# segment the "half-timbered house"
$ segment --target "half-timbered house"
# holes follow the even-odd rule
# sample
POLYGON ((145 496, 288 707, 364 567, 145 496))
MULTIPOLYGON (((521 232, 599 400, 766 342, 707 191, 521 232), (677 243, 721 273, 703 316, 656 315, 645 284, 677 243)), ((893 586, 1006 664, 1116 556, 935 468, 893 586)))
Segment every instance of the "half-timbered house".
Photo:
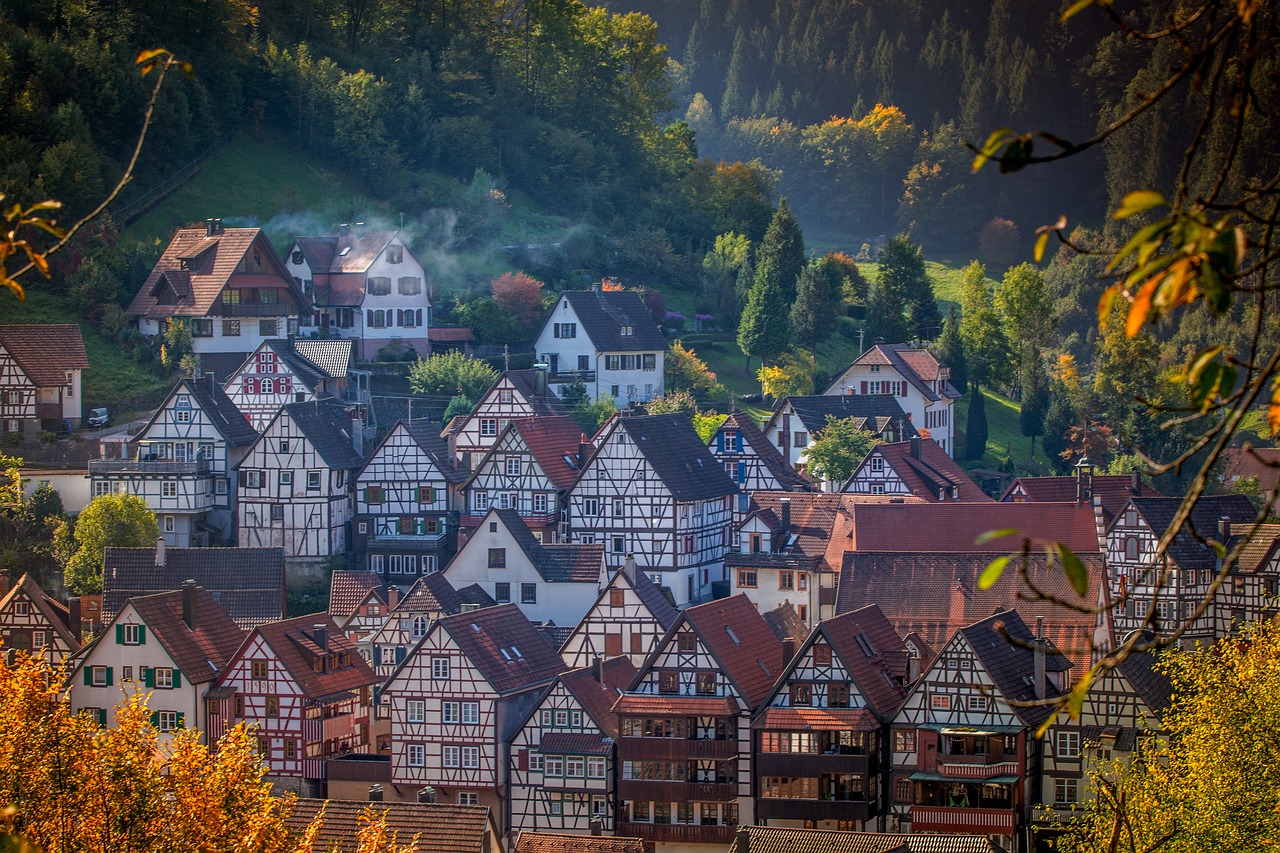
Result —
POLYGON ((217 600, 224 612, 244 630, 285 617, 286 589, 284 555, 280 548, 169 548, 158 538, 155 548, 109 547, 104 550, 103 591, 101 598, 102 618, 109 619, 119 613, 129 599, 179 589, 188 580, 193 580, 217 600))
POLYGON ((284 260, 287 271, 315 303, 318 327, 327 334, 356 341, 359 359, 372 361, 380 351, 394 345, 415 350, 422 356, 430 355, 428 337, 431 309, 430 286, 421 263, 413 256, 398 232, 354 230, 344 226, 338 234, 295 238, 284 260))
POLYGON ((756 819, 773 825, 810 826, 826 829, 872 829, 885 807, 880 780, 889 754, 880 729, 894 717, 906 694, 906 645, 875 605, 820 622, 791 659, 753 726, 755 742, 756 819))
POLYGON ((463 485, 465 509, 461 524, 468 531, 473 530, 491 507, 516 510, 539 542, 549 543, 560 541, 560 515, 568 490, 591 451, 577 422, 569 416, 545 416, 534 418, 517 418, 508 423, 490 450, 478 460, 470 477, 463 485))
POLYGON ((926 431, 946 454, 954 456, 954 402, 962 395, 950 382, 950 367, 942 364, 927 350, 907 344, 886 344, 878 342, 860 355, 836 378, 823 394, 849 396, 889 394, 897 398, 916 429, 926 431))
POLYGON ((244 634, 209 592, 191 582, 178 590, 133 598, 124 605, 104 631, 84 650, 69 677, 71 709, 91 714, 101 725, 114 725, 119 704, 135 694, 150 693, 148 704, 152 722, 166 743, 179 729, 198 729, 209 744, 223 733, 207 731, 208 692, 244 638, 244 634))
POLYGON ((29 574, 24 573, 15 584, 0 597, 0 647, 43 657, 55 668, 81 648, 81 619, 79 598, 73 598, 69 606, 48 595, 29 574))
POLYGON ((539 418, 551 416, 568 416, 568 411, 550 389, 547 368, 539 367, 530 369, 504 371, 460 423, 447 425, 445 432, 450 435, 455 456, 460 467, 470 471, 493 446, 509 422, 516 419, 539 418))
POLYGON ((918 435, 916 428, 902 408, 898 397, 887 394, 829 396, 813 395, 787 397, 780 402, 764 426, 763 431, 771 444, 778 448, 793 469, 803 472, 807 459, 807 447, 827 426, 829 419, 854 419, 857 428, 870 432, 884 442, 899 442, 918 435))
POLYGON ((458 489, 466 474, 457 468, 445 442, 441 439, 430 421, 398 421, 371 454, 355 479, 354 547, 357 564, 375 574, 386 583, 411 585, 419 575, 435 572, 447 564, 457 550, 458 526, 457 517, 458 489))
POLYGON ((561 295, 535 340, 534 351, 539 361, 548 365, 552 384, 580 381, 585 384, 590 398, 607 397, 619 408, 648 401, 664 392, 664 364, 667 342, 637 292, 620 290, 608 291, 595 284, 591 291, 570 291, 561 295))
POLYGON ((402 662, 410 649, 425 636, 432 624, 445 616, 496 605, 495 601, 476 584, 456 590, 441 572, 419 577, 410 589, 402 595, 380 628, 369 637, 368 643, 372 656, 375 672, 384 679, 390 676, 397 665, 402 662))
POLYGON ((314 796, 324 796, 325 760, 337 755, 370 751, 372 692, 379 679, 328 614, 312 614, 259 626, 248 636, 228 662, 209 698, 209 736, 216 737, 240 721, 255 726, 259 753, 268 768, 268 778, 280 786, 314 796))
POLYGON ((1252 522, 1230 525, 1227 546, 1229 552, 1239 551, 1234 563, 1228 567, 1226 558, 1219 558, 1216 571, 1223 579, 1208 608, 1215 635, 1220 637, 1237 636, 1247 623, 1273 619, 1280 610, 1280 524, 1260 524, 1255 532, 1252 522))
POLYGON ((641 666, 676 620, 678 612, 669 598, 647 573, 638 570, 634 557, 627 557, 622 568, 613 574, 593 605, 576 625, 559 650, 569 667, 580 668, 590 666, 595 659, 606 659, 624 655, 637 667, 641 666))
POLYGON ((381 691, 391 705, 391 779, 397 787, 433 787, 437 796, 453 803, 488 805, 497 815, 504 835, 509 825, 509 742, 523 719, 540 698, 544 689, 565 667, 561 659, 515 605, 508 604, 458 614, 437 620, 386 682, 381 691))
POLYGON ((81 388, 81 373, 90 367, 79 326, 71 324, 0 325, 0 428, 6 433, 33 433, 41 429, 58 433, 80 428, 84 404, 81 388))
POLYGON ((875 495, 911 495, 929 502, 960 501, 988 501, 992 500, 934 440, 917 436, 904 442, 884 443, 875 446, 862 461, 842 487, 842 492, 875 495))
POLYGON ((1032 820, 1042 764, 1037 729, 1053 712, 1052 707, 1035 701, 1062 696, 1071 664, 1047 639, 1035 636, 1015 610, 1005 610, 963 628, 950 638, 911 690, 892 724, 892 801, 889 831, 977 833, 1004 837, 1009 844, 1032 820))
POLYGON ((771 443, 748 413, 735 411, 729 415, 707 442, 714 457, 723 464, 725 471, 741 490, 735 503, 734 522, 740 522, 750 510, 750 493, 757 491, 811 491, 812 487, 808 480, 794 470, 775 444, 771 443))
MULTIPOLYGON (((1182 626, 1211 591, 1222 564, 1212 544, 1228 545, 1232 540, 1233 525, 1251 521, 1257 513, 1244 495, 1201 495, 1183 527, 1177 531, 1160 561, 1156 560, 1157 543, 1171 525, 1183 499, 1158 497, 1131 498, 1107 528, 1105 536, 1111 616, 1117 637, 1123 637, 1131 631, 1151 629, 1162 635, 1182 626)), ((1179 640, 1184 646, 1212 642, 1225 636, 1211 602, 1198 619, 1191 620, 1179 640)), ((1234 579, 1226 585, 1234 591, 1234 579)))
POLYGON ((765 702, 783 668, 784 648, 754 606, 743 595, 686 608, 642 668, 635 682, 613 707, 621 723, 617 744, 619 817, 617 834, 642 837, 651 842, 725 847, 738 825, 754 823, 750 716, 765 702))
POLYGON ((626 656, 604 660, 597 659, 590 667, 572 670, 559 675, 519 727, 511 743, 511 832, 545 830, 586 834, 592 831, 592 823, 597 821, 602 832, 614 832, 615 788, 614 745, 619 733, 617 717, 611 709, 623 689, 628 687, 638 672, 626 656))
POLYGON ((236 465, 259 435, 209 373, 198 378, 182 379, 130 443, 130 459, 97 459, 88 463, 94 496, 125 491, 143 498, 159 522, 160 532, 169 546, 182 547, 232 544, 235 540, 237 478, 236 465))
POLYGON ((238 465, 239 541, 240 546, 283 547, 287 563, 312 564, 350 548, 351 490, 356 474, 363 464, 360 431, 354 428, 350 415, 333 402, 290 403, 281 409, 238 465))
POLYGON ((385 623, 393 606, 399 603, 402 591, 394 584, 385 584, 373 573, 362 570, 334 570, 330 579, 329 614, 348 638, 355 644, 367 661, 372 661, 372 652, 367 640, 385 623))
POLYGON ((552 621, 561 626, 575 626, 594 603, 607 579, 603 546, 596 544, 541 544, 534 536, 515 509, 490 509, 444 572, 451 585, 458 589, 478 583, 497 603, 516 603, 530 620, 552 621))
POLYGON ((267 339, 235 370, 227 376, 222 388, 258 432, 265 429, 280 408, 289 403, 331 399, 341 402, 353 402, 348 395, 348 377, 352 367, 352 340, 267 339))
POLYGON ((148 338, 164 334, 171 319, 186 323, 191 332, 193 350, 204 368, 226 376, 265 340, 297 334, 300 317, 310 317, 311 304, 260 228, 225 228, 220 219, 210 219, 202 226, 179 228, 125 312, 138 320, 139 331, 148 338))
POLYGON ((700 600, 713 582, 723 580, 724 556, 729 544, 732 508, 737 489, 683 414, 615 417, 597 435, 597 450, 581 470, 568 496, 568 523, 574 543, 603 543, 609 568, 619 568, 628 554, 634 555, 640 570, 661 575, 663 585, 670 588, 677 606, 700 600))

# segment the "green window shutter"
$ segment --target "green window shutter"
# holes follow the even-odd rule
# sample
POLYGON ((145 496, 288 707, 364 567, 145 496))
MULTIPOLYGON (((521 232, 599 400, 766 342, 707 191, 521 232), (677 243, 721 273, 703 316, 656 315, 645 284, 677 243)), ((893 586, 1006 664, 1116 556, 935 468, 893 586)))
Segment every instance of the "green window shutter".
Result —
POLYGON ((145 625, 138 625, 138 641, 140 645, 146 643, 146 629, 145 625))
POLYGON ((153 711, 150 716, 151 725, 157 729, 158 729, 160 724, 159 719, 159 711, 153 711))
POLYGON ((120 624, 115 625, 115 641, 117 645, 124 645, 124 626, 120 624))
POLYGON ((143 667, 142 669, 145 686, 149 688, 154 688, 155 684, 154 669, 150 667, 143 667))
POLYGON ((85 686, 92 686, 92 666, 86 665, 83 669, 84 682, 85 686))
POLYGON ((110 687, 113 686, 113 667, 106 667, 106 686, 110 687))
POLYGON ((185 728, 184 719, 185 721, 185 713, 179 712, 176 716, 176 727, 180 729, 185 728))
POLYGON ((106 716, 106 709, 99 709, 94 713, 100 726, 105 726, 107 721, 106 716))
POLYGON ((180 671, 176 668, 174 668, 172 674, 172 685, 174 689, 181 687, 181 675, 180 671))

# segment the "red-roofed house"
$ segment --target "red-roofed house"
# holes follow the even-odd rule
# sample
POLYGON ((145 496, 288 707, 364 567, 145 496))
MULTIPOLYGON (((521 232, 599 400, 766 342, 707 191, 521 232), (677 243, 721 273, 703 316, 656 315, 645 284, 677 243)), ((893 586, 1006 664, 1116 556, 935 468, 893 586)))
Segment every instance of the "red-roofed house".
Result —
MULTIPOLYGON (((57 667, 68 657, 79 650, 81 645, 81 616, 79 599, 73 599, 71 608, 48 595, 29 574, 23 574, 14 586, 0 596, 0 648, 28 652, 34 655, 44 655, 52 666, 57 667)), ((7 577, 0 576, 0 590, 7 582, 7 577)))
POLYGON ((509 422, 516 419, 568 416, 568 411, 548 386, 549 375, 545 366, 529 369, 503 371, 467 416, 458 416, 448 424, 442 434, 448 436, 459 466, 470 471, 495 443, 509 422))
POLYGON ((926 431, 948 455, 954 456, 954 403, 961 395, 949 381, 950 368, 938 362, 937 358, 927 350, 904 344, 877 343, 857 358, 832 383, 823 394, 829 395, 890 394, 897 398, 903 410, 917 430, 926 431))
POLYGON ((430 353, 428 333, 432 303, 424 270, 396 231, 352 231, 344 226, 341 233, 311 237, 296 237, 285 257, 286 271, 315 302, 320 328, 327 333, 356 340, 359 359, 372 360, 395 340, 424 356, 430 353))
POLYGON ((395 786, 415 788, 432 785, 439 801, 488 806, 503 816, 509 794, 509 743, 525 713, 538 701, 543 689, 565 668, 562 660, 515 605, 500 605, 437 620, 384 684, 380 694, 391 704, 391 780, 395 786))
POLYGON ((627 657, 618 657, 560 674, 524 720, 511 743, 511 831, 544 830, 589 833, 591 821, 599 821, 604 832, 614 832, 615 792, 614 745, 619 732, 617 718, 611 709, 620 694, 634 680, 637 670, 627 657))
POLYGON ((687 608, 646 663, 633 685, 613 706, 622 727, 617 747, 620 813, 617 833, 661 843, 728 845, 738 825, 754 823, 750 719, 753 712, 766 701, 785 664, 783 646, 751 602, 743 595, 687 608))
POLYGON ((1091 468, 1080 468, 1074 476, 1034 477, 1020 477, 1014 480, 1000 497, 1001 501, 1013 503, 1091 501, 1095 498, 1100 500, 1104 519, 1107 524, 1122 510, 1131 497, 1161 497, 1160 493, 1144 482, 1136 471, 1129 475, 1094 475, 1091 468))
POLYGON ((842 492, 867 495, 910 495, 929 502, 962 501, 988 502, 992 500, 932 438, 913 437, 907 441, 881 444, 874 447, 844 484, 842 492))
POLYGON ((260 755, 270 768, 268 775, 278 786, 323 797, 326 759, 348 753, 370 752, 372 691, 379 679, 328 614, 312 614, 258 626, 238 649, 210 694, 209 731, 212 739, 240 721, 256 725, 260 755))
POLYGON ((0 425, 6 433, 34 432, 38 429, 61 431, 79 428, 82 415, 81 372, 90 367, 78 325, 70 324, 47 324, 43 325, 0 325, 0 425))

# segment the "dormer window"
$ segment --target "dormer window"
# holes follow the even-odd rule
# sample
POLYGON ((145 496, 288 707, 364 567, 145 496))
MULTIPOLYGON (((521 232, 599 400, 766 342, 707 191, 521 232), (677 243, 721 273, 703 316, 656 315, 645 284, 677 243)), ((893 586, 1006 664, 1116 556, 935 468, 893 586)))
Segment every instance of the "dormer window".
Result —
POLYGON ((623 336, 630 336, 634 335, 634 326, 630 325, 624 325, 621 327, 620 334, 623 336))
POLYGON ((392 264, 399 264, 403 262, 403 246, 392 244, 387 247, 386 254, 387 263, 392 264))
POLYGON ((304 256, 302 250, 294 250, 291 255, 291 262, 295 265, 302 265, 304 262, 304 256))

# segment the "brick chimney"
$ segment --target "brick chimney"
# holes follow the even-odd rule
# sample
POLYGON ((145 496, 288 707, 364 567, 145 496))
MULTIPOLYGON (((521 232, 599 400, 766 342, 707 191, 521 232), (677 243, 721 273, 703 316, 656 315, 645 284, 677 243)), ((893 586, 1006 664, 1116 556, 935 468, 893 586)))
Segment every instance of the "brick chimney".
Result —
POLYGON ((163 536, 157 538, 155 553, 155 567, 160 568, 165 567, 166 563, 165 541, 163 536))
POLYGON ((1044 622, 1043 617, 1038 617, 1036 621, 1036 635, 1033 642, 1033 687, 1035 699, 1044 699, 1046 695, 1046 653, 1047 641, 1044 635, 1044 622))

